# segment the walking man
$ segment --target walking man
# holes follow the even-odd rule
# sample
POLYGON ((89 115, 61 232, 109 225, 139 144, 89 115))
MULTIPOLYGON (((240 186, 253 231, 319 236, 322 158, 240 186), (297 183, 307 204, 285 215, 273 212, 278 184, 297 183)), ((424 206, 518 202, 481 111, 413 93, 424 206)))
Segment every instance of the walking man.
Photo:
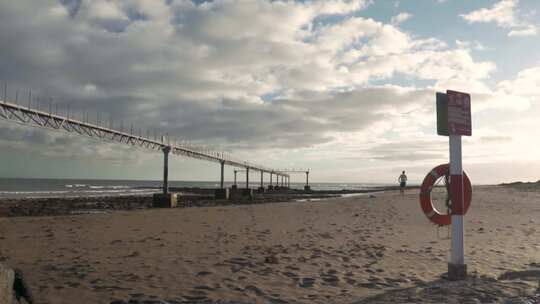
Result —
POLYGON ((406 186, 407 178, 407 177, 404 170, 403 172, 402 170, 402 174, 399 176, 398 181, 400 185, 400 194, 403 195, 404 195, 404 191, 406 186))

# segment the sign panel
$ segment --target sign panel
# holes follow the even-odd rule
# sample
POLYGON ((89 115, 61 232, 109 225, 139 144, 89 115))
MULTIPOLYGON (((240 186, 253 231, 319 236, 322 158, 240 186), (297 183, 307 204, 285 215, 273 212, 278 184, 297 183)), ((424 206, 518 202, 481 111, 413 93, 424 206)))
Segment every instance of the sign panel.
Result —
POLYGON ((437 125, 437 135, 447 136, 449 135, 448 130, 448 99, 445 93, 436 92, 436 103, 437 125))
POLYGON ((471 100, 469 94, 455 91, 447 90, 448 114, 448 135, 456 135, 471 136, 472 134, 471 129, 471 100))

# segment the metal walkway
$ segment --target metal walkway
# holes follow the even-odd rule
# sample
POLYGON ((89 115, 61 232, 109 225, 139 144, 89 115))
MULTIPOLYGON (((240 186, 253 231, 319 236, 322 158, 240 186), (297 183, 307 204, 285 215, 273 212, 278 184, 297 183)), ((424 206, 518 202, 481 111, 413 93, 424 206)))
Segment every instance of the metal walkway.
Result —
POLYGON ((124 144, 141 147, 152 150, 159 150, 163 151, 165 156, 164 167, 164 192, 167 193, 168 185, 168 155, 170 151, 174 154, 191 158, 219 163, 221 164, 221 188, 223 188, 224 178, 224 166, 226 165, 245 169, 246 175, 248 175, 250 170, 261 171, 261 175, 265 173, 275 174, 284 177, 288 177, 288 174, 268 167, 253 163, 236 159, 227 153, 211 151, 206 149, 184 144, 171 143, 169 136, 160 136, 160 138, 133 134, 133 127, 129 133, 100 125, 98 120, 97 124, 93 124, 86 121, 77 120, 69 116, 69 112, 64 116, 52 113, 52 107, 50 113, 30 107, 8 102, 4 100, 0 102, 0 118, 9 121, 30 126, 63 131, 68 133, 72 133, 102 140, 113 141, 124 144))

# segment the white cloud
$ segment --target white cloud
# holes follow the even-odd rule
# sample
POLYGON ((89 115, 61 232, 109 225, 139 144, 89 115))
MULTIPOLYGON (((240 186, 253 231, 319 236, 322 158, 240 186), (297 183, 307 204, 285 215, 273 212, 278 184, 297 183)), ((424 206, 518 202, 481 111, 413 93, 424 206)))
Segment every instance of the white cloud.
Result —
POLYGON ((411 17, 412 19, 412 14, 406 12, 402 12, 397 15, 391 18, 391 23, 395 25, 397 25, 410 19, 411 17))
POLYGON ((540 100, 540 66, 536 67, 528 68, 527 69, 520 71, 515 79, 502 81, 497 85, 498 89, 506 94, 510 95, 521 96, 536 101, 540 100))
MULTIPOLYGON (((529 86, 533 72, 525 73, 512 83, 501 83, 495 93, 485 83, 496 69, 495 63, 475 58, 470 51, 481 48, 477 42, 456 42, 457 47, 436 38, 415 36, 396 25, 410 17, 404 13, 396 16, 392 25, 351 14, 367 6, 370 1, 322 1, 290 2, 258 0, 248 1, 218 0, 197 5, 189 1, 172 1, 128 0, 112 2, 74 2, 62 11, 55 1, 22 1, 0 3, 0 41, 11 41, 0 49, 0 79, 14 86, 36 89, 34 95, 52 96, 59 100, 69 100, 72 111, 100 111, 114 116, 116 125, 123 119, 125 128, 132 123, 139 123, 145 134, 147 128, 176 135, 179 139, 202 143, 215 143, 218 149, 241 150, 251 159, 249 152, 257 151, 265 164, 268 155, 306 152, 313 162, 325 158, 350 159, 364 152, 374 166, 397 165, 405 160, 419 163, 424 158, 435 159, 443 154, 426 139, 434 125, 434 90, 453 88, 469 91, 475 95, 475 113, 496 109, 522 110, 531 104, 516 93, 511 87, 529 86), (427 142, 429 152, 405 155, 399 151, 399 142, 412 147, 427 142), (342 14, 331 22, 318 22, 328 14, 342 14), (412 79, 416 86, 394 85, 402 79, 412 79), (508 96, 515 103, 504 103, 508 96), (335 152, 336 143, 344 148, 335 152)), ((68 152, 90 156, 95 150, 89 144, 77 142, 68 152)), ((37 146, 56 141, 40 131, 42 138, 34 139, 37 146)), ((487 136, 500 136, 497 132, 486 132, 487 136)), ((304 158, 299 156, 295 161, 301 162, 304 158)))
POLYGON ((511 36, 536 36, 538 32, 538 28, 536 26, 532 25, 526 25, 528 26, 520 27, 516 28, 510 31, 508 35, 511 36))
POLYGON ((501 0, 493 5, 491 8, 484 8, 465 14, 459 15, 469 23, 485 23, 494 22, 500 27, 510 29, 509 36, 533 36, 537 34, 537 26, 522 20, 524 16, 520 16, 517 7, 520 0, 501 0))

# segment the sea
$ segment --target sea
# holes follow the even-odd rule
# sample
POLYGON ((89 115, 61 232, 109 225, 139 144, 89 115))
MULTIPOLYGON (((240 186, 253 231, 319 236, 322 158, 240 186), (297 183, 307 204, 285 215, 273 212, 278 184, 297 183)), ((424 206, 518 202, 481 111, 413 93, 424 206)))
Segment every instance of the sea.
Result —
MULTIPOLYGON (((17 199, 18 198, 41 198, 74 197, 118 196, 149 195, 159 192, 162 186, 162 182, 154 180, 112 180, 68 179, 38 179, 16 178, 0 178, 0 199, 5 198, 17 199)), ((312 190, 368 190, 374 187, 385 186, 389 186, 384 184, 350 183, 310 183, 312 190)), ((184 187, 219 188, 219 182, 215 181, 169 181, 169 187, 184 187)), ((291 183, 290 186, 295 189, 303 189, 305 183, 291 183)), ((261 184, 255 183, 250 183, 250 187, 257 188, 261 184)), ((227 181, 224 186, 230 187, 232 183, 227 181)), ((238 183, 239 187, 245 186, 243 183, 238 183)))

